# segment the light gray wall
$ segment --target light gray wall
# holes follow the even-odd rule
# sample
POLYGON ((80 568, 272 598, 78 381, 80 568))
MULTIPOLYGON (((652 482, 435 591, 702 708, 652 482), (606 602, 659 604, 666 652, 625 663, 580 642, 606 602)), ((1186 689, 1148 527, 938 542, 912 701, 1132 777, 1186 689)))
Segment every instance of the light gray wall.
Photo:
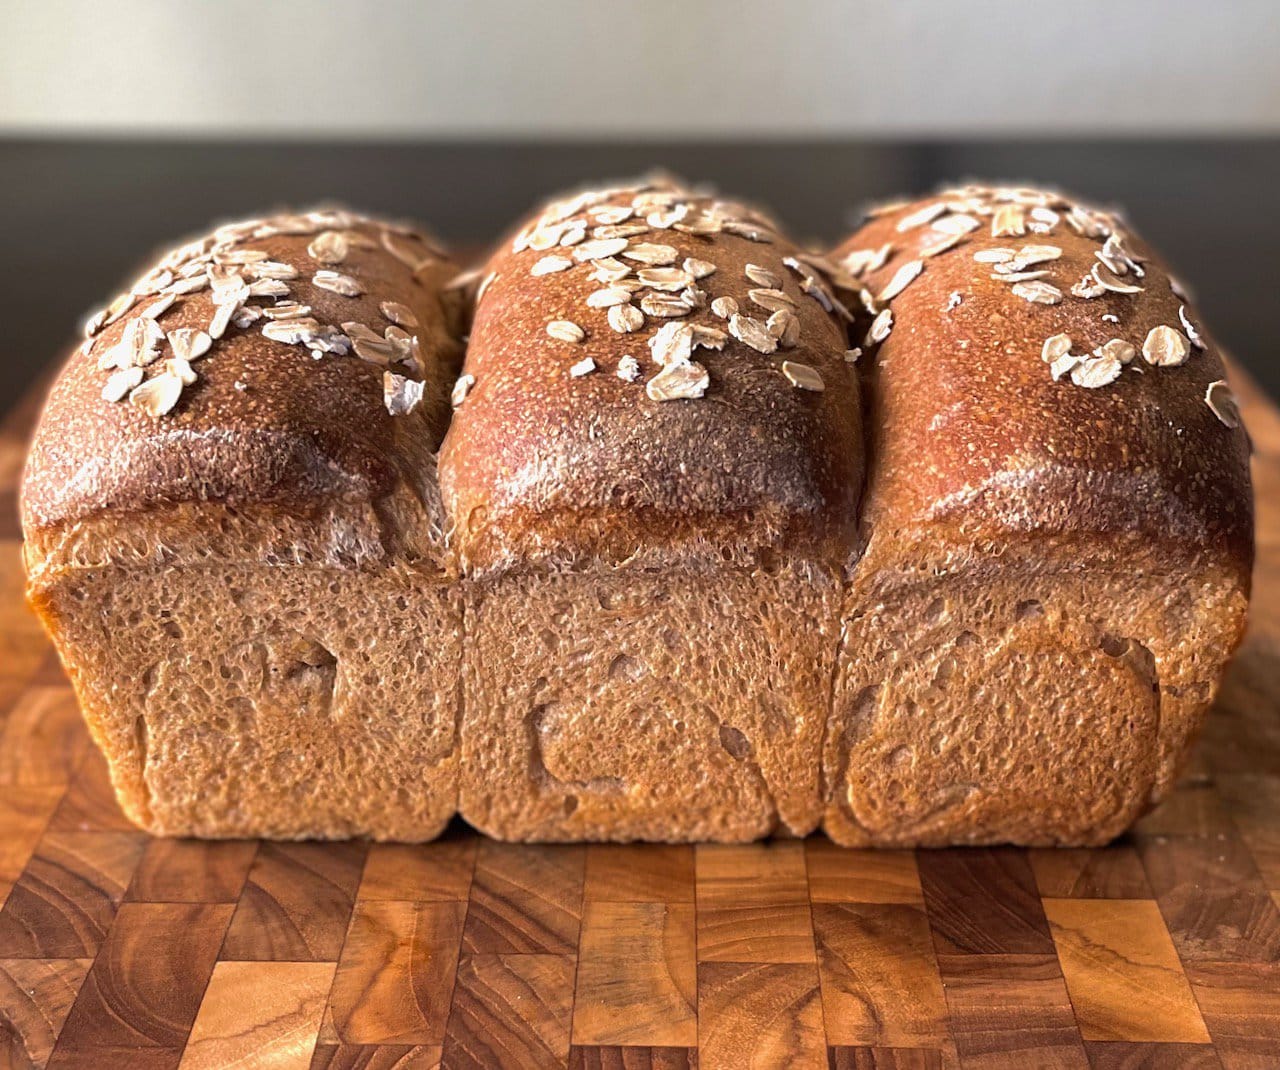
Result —
POLYGON ((1280 127, 1280 0, 962 0, 344 0, 5 0, 0 30, 0 133, 370 137, 689 137, 1124 133, 1276 133, 1280 127))

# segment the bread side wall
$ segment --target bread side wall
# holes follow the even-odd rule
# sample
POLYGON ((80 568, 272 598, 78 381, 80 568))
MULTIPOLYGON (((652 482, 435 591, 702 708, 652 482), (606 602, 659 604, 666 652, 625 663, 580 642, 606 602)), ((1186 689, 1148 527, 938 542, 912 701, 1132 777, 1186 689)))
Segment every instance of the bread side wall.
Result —
POLYGON ((886 558, 873 545, 847 597, 843 645, 826 742, 827 832, 841 842, 860 845, 940 845, 950 843, 1100 844, 1119 834, 1170 790, 1243 633, 1248 577, 1222 566, 1213 555, 1131 540, 1026 540, 977 548, 936 529, 886 558))
POLYGON ((129 817, 156 834, 225 837, 431 839, 455 813, 461 695, 461 607, 457 592, 432 574, 401 564, 368 571, 285 566, 159 564, 150 568, 113 566, 67 571, 40 589, 36 602, 68 669, 92 733, 108 758, 113 781, 129 817))

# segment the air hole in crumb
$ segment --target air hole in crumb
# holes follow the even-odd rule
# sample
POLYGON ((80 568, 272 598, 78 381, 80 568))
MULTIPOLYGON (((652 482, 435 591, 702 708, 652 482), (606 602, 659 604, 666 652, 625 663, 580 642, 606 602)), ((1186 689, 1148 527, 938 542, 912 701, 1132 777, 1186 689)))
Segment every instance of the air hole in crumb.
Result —
POLYGON ((1038 600, 1031 599, 1019 602, 1015 609, 1015 618, 1020 621, 1038 618, 1043 616, 1045 611, 1042 603, 1038 600))
POLYGON ((914 757, 913 748, 903 745, 895 748, 888 756, 887 761, 890 766, 896 768, 903 768, 909 766, 912 762, 914 757))
POLYGON ((940 598, 935 598, 926 608, 924 612, 925 620, 929 623, 935 623, 942 619, 946 611, 946 604, 944 599, 940 598))
POLYGON ((571 815, 577 810, 579 803, 577 795, 570 795, 565 797, 563 804, 563 813, 566 817, 571 815))
POLYGON ((627 655, 622 654, 615 657, 610 664, 608 671, 608 678, 612 681, 618 682, 625 681, 635 681, 641 678, 645 673, 645 669, 642 663, 637 659, 627 655))
POLYGON ((934 684, 940 687, 945 686, 954 674, 956 669, 955 661, 951 658, 947 657, 940 662, 934 676, 934 684))
POLYGON ((170 619, 167 619, 160 622, 161 631, 168 637, 174 639, 182 639, 182 631, 177 622, 170 619))
POLYGON ((974 631, 965 630, 958 634, 954 642, 954 646, 959 649, 976 645, 980 642, 979 637, 974 631))
POLYGON ((726 725, 721 725, 719 732, 720 741, 723 748, 733 757, 740 760, 751 755, 751 745, 747 738, 739 729, 726 725))
POLYGON ((1129 652, 1132 643, 1127 638, 1106 634, 1101 638, 1099 646, 1103 653, 1110 657, 1117 658, 1122 657, 1129 652))

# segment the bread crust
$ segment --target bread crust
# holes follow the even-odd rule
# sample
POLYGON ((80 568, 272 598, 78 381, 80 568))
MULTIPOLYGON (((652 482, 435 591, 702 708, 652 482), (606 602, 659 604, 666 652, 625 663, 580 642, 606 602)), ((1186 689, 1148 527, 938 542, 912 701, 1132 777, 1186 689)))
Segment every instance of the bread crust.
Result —
MULTIPOLYGON (((572 197, 542 210, 490 259, 471 334, 465 372, 475 380, 457 411, 441 452, 441 476, 460 557, 473 572, 554 556, 622 561, 652 546, 674 559, 682 549, 755 553, 766 549, 838 557, 851 539, 862 480, 861 427, 855 371, 845 361, 842 325, 800 284, 817 270, 785 263, 803 254, 757 211, 661 183, 572 197), (798 317, 799 344, 766 355, 730 335, 721 350, 695 349, 692 359, 708 369, 710 383, 703 397, 655 402, 645 385, 660 370, 646 343, 662 325, 688 322, 726 331, 729 322, 702 306, 686 317, 658 318, 648 315, 636 334, 611 330, 607 308, 589 306, 588 297, 608 285, 576 257, 596 235, 615 232, 596 220, 634 211, 621 225, 638 227, 629 244, 671 246, 674 267, 693 257, 714 265, 714 273, 696 280, 705 304, 730 297, 745 315, 768 317, 747 295, 762 284, 743 273, 752 263, 776 277, 798 317), (645 226, 644 197, 660 212, 665 198, 692 208, 688 220, 718 211, 736 227, 705 234, 645 226), (528 247, 529 234, 553 232, 581 218, 587 226, 585 243, 528 247), (823 392, 797 389, 782 371, 784 359, 817 368, 826 386, 823 392), (586 335, 578 343, 548 336, 548 326, 559 320, 578 325, 586 335), (573 266, 537 276, 534 266, 547 256, 562 256, 573 266), (634 382, 618 377, 619 361, 630 354, 641 369, 634 382), (575 378, 569 369, 588 358, 597 369, 575 378)), ((631 249, 612 256, 636 272, 650 265, 629 259, 631 249)), ((659 291, 639 290, 629 305, 635 307, 659 291)))
MULTIPOLYGON (((376 329, 391 325, 379 305, 398 301, 415 315, 425 389, 423 403, 405 417, 391 417, 383 402, 383 368, 351 355, 326 354, 317 360, 307 347, 263 336, 264 318, 242 329, 232 325, 192 367, 199 376, 170 412, 158 417, 127 401, 106 401, 102 391, 110 372, 97 364, 164 293, 139 296, 126 314, 94 335, 91 349, 73 351, 52 388, 35 433, 22 486, 21 505, 24 534, 33 541, 49 530, 107 514, 119 515, 184 502, 209 502, 239 506, 269 502, 305 510, 319 501, 377 501, 402 483, 419 489, 434 478, 434 466, 426 462, 444 434, 448 418, 447 396, 460 358, 455 301, 443 288, 457 270, 425 240, 346 213, 318 213, 304 233, 279 233, 236 240, 234 250, 299 268, 299 277, 286 280, 288 299, 309 307, 320 324, 365 323, 376 329), (357 236, 341 263, 317 261, 306 250, 317 234, 335 228, 357 236), (351 297, 314 285, 313 271, 335 270, 358 279, 363 292, 351 297), (423 259, 417 272, 382 247, 383 233, 423 259)), ((163 331, 207 329, 217 310, 209 287, 181 296, 157 320, 163 331)), ((288 230, 303 230, 308 216, 298 216, 288 230)), ((250 299, 251 306, 273 306, 272 298, 250 299)), ((162 342, 161 359, 174 352, 162 342)))
MULTIPOLYGON (((953 203, 962 214, 986 196, 962 190, 922 199, 874 218, 833 252, 833 259, 846 262, 855 251, 892 246, 886 262, 860 278, 869 293, 879 294, 905 264, 922 258, 923 271, 890 302, 894 327, 866 368, 872 465, 861 521, 865 533, 952 524, 972 539, 1013 532, 1093 534, 1141 531, 1153 537, 1223 548, 1247 577, 1252 561, 1253 516, 1246 431, 1225 426, 1204 402, 1208 384, 1226 378, 1218 348, 1151 249, 1127 231, 1124 246, 1142 258, 1139 293, 1106 292, 1086 300, 1069 292, 1097 263, 1104 238, 1076 233, 1066 221, 1072 205, 1053 193, 1023 191, 1061 217, 1049 234, 993 235, 991 214, 951 250, 921 258, 942 235, 928 223, 899 228, 931 205, 953 203), (1053 378, 1041 354, 1047 338, 1067 334, 1074 353, 1087 354, 1117 337, 1130 342, 1139 352, 1115 382, 1095 390, 1053 378), (1063 293, 1053 306, 1027 301, 973 255, 1029 245, 1061 249, 1059 258, 1030 265, 1063 293), (1158 325, 1184 330, 1178 310, 1183 307, 1208 348, 1193 348, 1181 367, 1151 367, 1140 354, 1147 334, 1158 325)), ((1111 214, 1091 213, 1091 217, 1123 226, 1111 214)))

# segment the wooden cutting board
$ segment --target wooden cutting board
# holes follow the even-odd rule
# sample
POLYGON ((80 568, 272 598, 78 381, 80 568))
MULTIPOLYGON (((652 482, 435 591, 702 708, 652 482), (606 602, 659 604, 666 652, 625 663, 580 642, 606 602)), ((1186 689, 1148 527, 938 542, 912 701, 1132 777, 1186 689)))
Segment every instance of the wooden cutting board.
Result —
POLYGON ((525 847, 489 843, 461 827, 425 846, 157 841, 132 829, 115 806, 101 757, 89 741, 59 663, 23 603, 15 491, 39 393, 27 397, 0 429, 0 898, 0 1064, 27 1067, 565 1067, 618 1070, 792 1066, 868 1070, 952 1067, 1249 1068, 1280 1064, 1280 412, 1237 375, 1256 451, 1260 554, 1251 631, 1182 785, 1129 836, 1106 850, 845 851, 820 838, 740 847, 599 846, 525 847))

